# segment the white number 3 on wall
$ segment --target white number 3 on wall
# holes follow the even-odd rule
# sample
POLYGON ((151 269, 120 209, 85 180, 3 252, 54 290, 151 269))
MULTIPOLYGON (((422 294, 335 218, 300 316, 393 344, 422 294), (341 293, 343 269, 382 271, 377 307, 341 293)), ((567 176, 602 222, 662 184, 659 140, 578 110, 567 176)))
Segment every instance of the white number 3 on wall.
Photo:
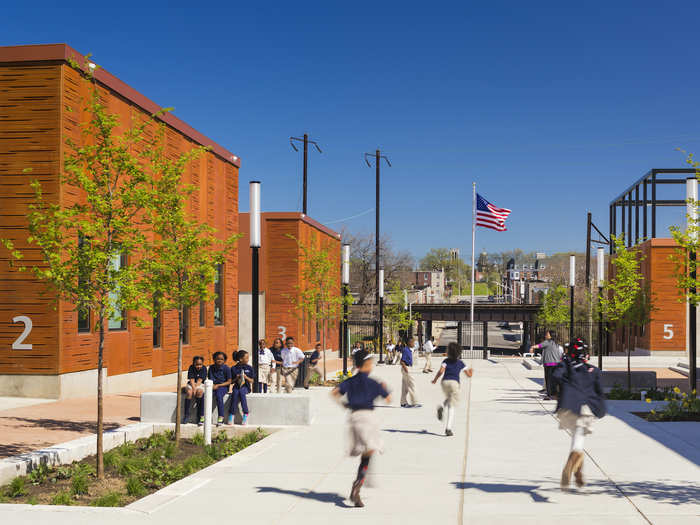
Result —
POLYGON ((27 344, 23 341, 28 337, 31 332, 33 324, 30 318, 26 316, 17 316, 12 319, 13 323, 24 323, 25 327, 21 335, 16 339, 12 345, 12 350, 32 350, 32 344, 27 344))
POLYGON ((664 323, 663 328, 664 333, 663 338, 667 340, 671 340, 673 338, 674 334, 673 329, 672 331, 673 325, 674 324, 665 324, 664 323))

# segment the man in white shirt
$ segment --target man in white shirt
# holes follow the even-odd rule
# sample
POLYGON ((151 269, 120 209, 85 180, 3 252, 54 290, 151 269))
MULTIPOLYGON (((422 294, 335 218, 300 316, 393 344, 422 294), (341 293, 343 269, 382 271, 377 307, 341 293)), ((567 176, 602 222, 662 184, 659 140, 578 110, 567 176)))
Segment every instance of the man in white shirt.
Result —
POLYGON ((429 373, 433 371, 432 366, 432 355, 435 349, 434 342, 434 337, 432 336, 424 343, 423 348, 425 359, 425 365, 422 373, 429 373))
POLYGON ((298 348, 294 346, 294 339, 290 335, 285 342, 285 347, 281 350, 282 362, 282 370, 281 372, 284 383, 285 393, 291 393, 294 389, 299 372, 298 367, 304 361, 305 357, 304 353, 298 348))

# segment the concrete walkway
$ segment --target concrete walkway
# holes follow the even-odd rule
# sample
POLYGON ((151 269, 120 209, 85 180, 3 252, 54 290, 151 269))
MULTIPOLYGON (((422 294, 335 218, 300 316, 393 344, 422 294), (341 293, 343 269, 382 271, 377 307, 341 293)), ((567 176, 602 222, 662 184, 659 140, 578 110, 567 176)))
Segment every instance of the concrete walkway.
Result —
MULTIPOLYGON (((400 409, 396 398, 391 407, 377 408, 387 450, 376 462, 375 487, 363 489, 364 509, 351 508, 346 499, 357 468, 357 460, 346 457, 345 413, 329 399, 327 389, 311 389, 317 411, 315 423, 309 428, 290 428, 276 433, 248 449, 135 504, 127 509, 71 509, 0 505, 0 521, 10 523, 99 524, 183 523, 222 519, 263 524, 355 524, 360 517, 372 523, 437 524, 559 523, 672 524, 697 523, 700 512, 700 425, 696 423, 663 425, 645 422, 615 405, 612 414, 598 423, 595 433, 587 439, 585 473, 590 485, 580 491, 562 492, 557 484, 570 441, 551 416, 552 403, 538 401, 539 373, 526 370, 517 362, 476 361, 473 383, 464 385, 453 438, 444 437, 442 424, 435 419, 435 408, 441 397, 439 386, 429 385, 429 377, 414 369, 422 408, 400 409)), ((399 367, 379 367, 377 372, 396 392, 400 390, 399 367)))

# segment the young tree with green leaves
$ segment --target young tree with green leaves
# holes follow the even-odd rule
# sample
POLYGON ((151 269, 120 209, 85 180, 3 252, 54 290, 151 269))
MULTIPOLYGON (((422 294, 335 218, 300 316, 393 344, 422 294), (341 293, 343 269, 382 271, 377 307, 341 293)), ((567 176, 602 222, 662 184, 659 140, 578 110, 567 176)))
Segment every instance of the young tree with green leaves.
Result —
MULTIPOLYGON (((628 337, 626 346, 627 354, 627 374, 628 390, 631 390, 631 331, 642 327, 649 323, 654 309, 653 300, 648 286, 641 271, 641 265, 645 258, 637 248, 626 248, 623 236, 612 237, 615 247, 615 255, 611 259, 613 270, 609 279, 604 283, 601 304, 603 313, 615 329, 626 328, 628 337)), ((636 332, 634 340, 636 346, 636 332)))
POLYGON ((387 299, 384 305, 384 327, 388 330, 390 338, 395 342, 398 338, 398 332, 404 330, 408 330, 411 325, 410 313, 404 302, 404 291, 401 287, 400 281, 396 280, 392 280, 389 284, 389 289, 387 299))
POLYGON ((324 383, 326 379, 326 330, 329 322, 337 322, 342 318, 344 301, 352 302, 352 298, 349 293, 346 300, 340 293, 340 267, 338 263, 339 259, 331 255, 329 248, 323 248, 314 240, 308 246, 297 239, 292 234, 286 236, 296 241, 300 251, 301 283, 296 286, 297 296, 290 296, 290 300, 295 308, 297 317, 310 319, 322 325, 322 340, 324 383))
POLYGON ((538 323, 548 325, 564 324, 569 322, 570 313, 569 310, 569 290, 564 285, 558 285, 553 287, 545 294, 543 303, 538 318, 538 323))
MULTIPOLYGON (((36 199, 28 211, 29 244, 38 248, 44 262, 30 267, 20 266, 21 270, 29 270, 44 283, 56 299, 70 302, 79 313, 93 312, 99 339, 97 351, 97 477, 103 479, 103 362, 105 346, 105 331, 110 320, 120 321, 127 306, 126 298, 133 295, 135 284, 135 267, 128 263, 145 240, 142 225, 143 212, 149 197, 149 175, 145 172, 142 155, 135 153, 145 144, 144 129, 152 119, 135 122, 119 136, 115 131, 119 123, 118 116, 108 113, 107 107, 101 102, 98 89, 92 81, 91 74, 87 73, 84 80, 91 85, 89 98, 85 103, 88 120, 82 124, 81 141, 65 140, 67 150, 59 177, 62 185, 75 189, 80 196, 75 203, 51 202, 44 197, 40 182, 32 181, 36 199)), ((5 239, 4 243, 15 259, 21 260, 24 255, 5 239)), ((90 68, 71 63, 74 68, 90 72, 90 68)))
POLYGON ((203 154, 207 149, 202 147, 195 148, 173 159, 166 154, 165 127, 162 123, 144 155, 153 174, 148 195, 144 218, 151 234, 141 247, 139 260, 136 264, 136 285, 132 288, 136 293, 128 297, 129 303, 139 308, 145 308, 153 317, 163 310, 176 310, 178 314, 177 398, 176 407, 175 441, 179 444, 181 417, 183 315, 188 315, 190 308, 215 298, 212 288, 226 257, 241 234, 235 234, 221 240, 216 234, 216 230, 207 224, 199 222, 188 208, 189 197, 197 188, 184 182, 184 172, 190 162, 203 154))

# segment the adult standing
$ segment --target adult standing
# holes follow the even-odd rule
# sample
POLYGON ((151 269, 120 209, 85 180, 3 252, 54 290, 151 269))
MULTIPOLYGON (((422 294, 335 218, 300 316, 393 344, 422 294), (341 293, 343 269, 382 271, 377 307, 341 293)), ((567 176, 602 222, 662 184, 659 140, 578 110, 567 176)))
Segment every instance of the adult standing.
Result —
POLYGON ((258 393, 268 393, 268 384, 271 391, 272 388, 272 369, 274 358, 273 354, 266 346, 266 342, 264 339, 260 339, 259 343, 258 358, 259 367, 258 378, 258 393))
POLYGON ((290 336, 286 338, 284 347, 281 352, 282 362, 282 370, 281 372, 284 384, 285 393, 293 393, 299 370, 298 367, 304 361, 305 357, 304 353, 294 345, 294 338, 290 336))
POLYGON ((409 367, 413 366, 413 351, 411 347, 404 345, 402 347, 402 354, 400 363, 402 374, 402 384, 401 407, 408 408, 418 406, 417 398, 415 392, 415 382, 413 378, 410 374, 409 367), (411 403, 408 402, 410 397, 411 403))
POLYGON ((423 349, 425 360, 425 365, 422 373, 429 373, 433 371, 432 366, 432 355, 435 349, 434 342, 434 336, 432 336, 423 344, 423 349))
POLYGON ((529 351, 541 350, 541 360, 544 370, 545 392, 545 399, 551 399, 555 394, 556 386, 552 378, 554 370, 561 360, 561 355, 559 349, 559 345, 555 342, 552 331, 547 330, 545 333, 545 340, 541 343, 531 346, 529 351))
POLYGON ((321 369, 319 364, 321 356, 321 343, 316 343, 314 350, 308 361, 304 383, 304 388, 309 390, 309 383, 313 372, 317 373, 323 379, 323 370, 321 369))
MULTIPOLYGON (((273 360, 272 375, 274 376, 274 380, 276 384, 276 392, 279 393, 281 392, 281 384, 282 358, 281 354, 284 344, 281 338, 276 338, 270 350, 273 356, 273 360)), ((272 383, 270 383, 270 390, 272 390, 272 383)))

